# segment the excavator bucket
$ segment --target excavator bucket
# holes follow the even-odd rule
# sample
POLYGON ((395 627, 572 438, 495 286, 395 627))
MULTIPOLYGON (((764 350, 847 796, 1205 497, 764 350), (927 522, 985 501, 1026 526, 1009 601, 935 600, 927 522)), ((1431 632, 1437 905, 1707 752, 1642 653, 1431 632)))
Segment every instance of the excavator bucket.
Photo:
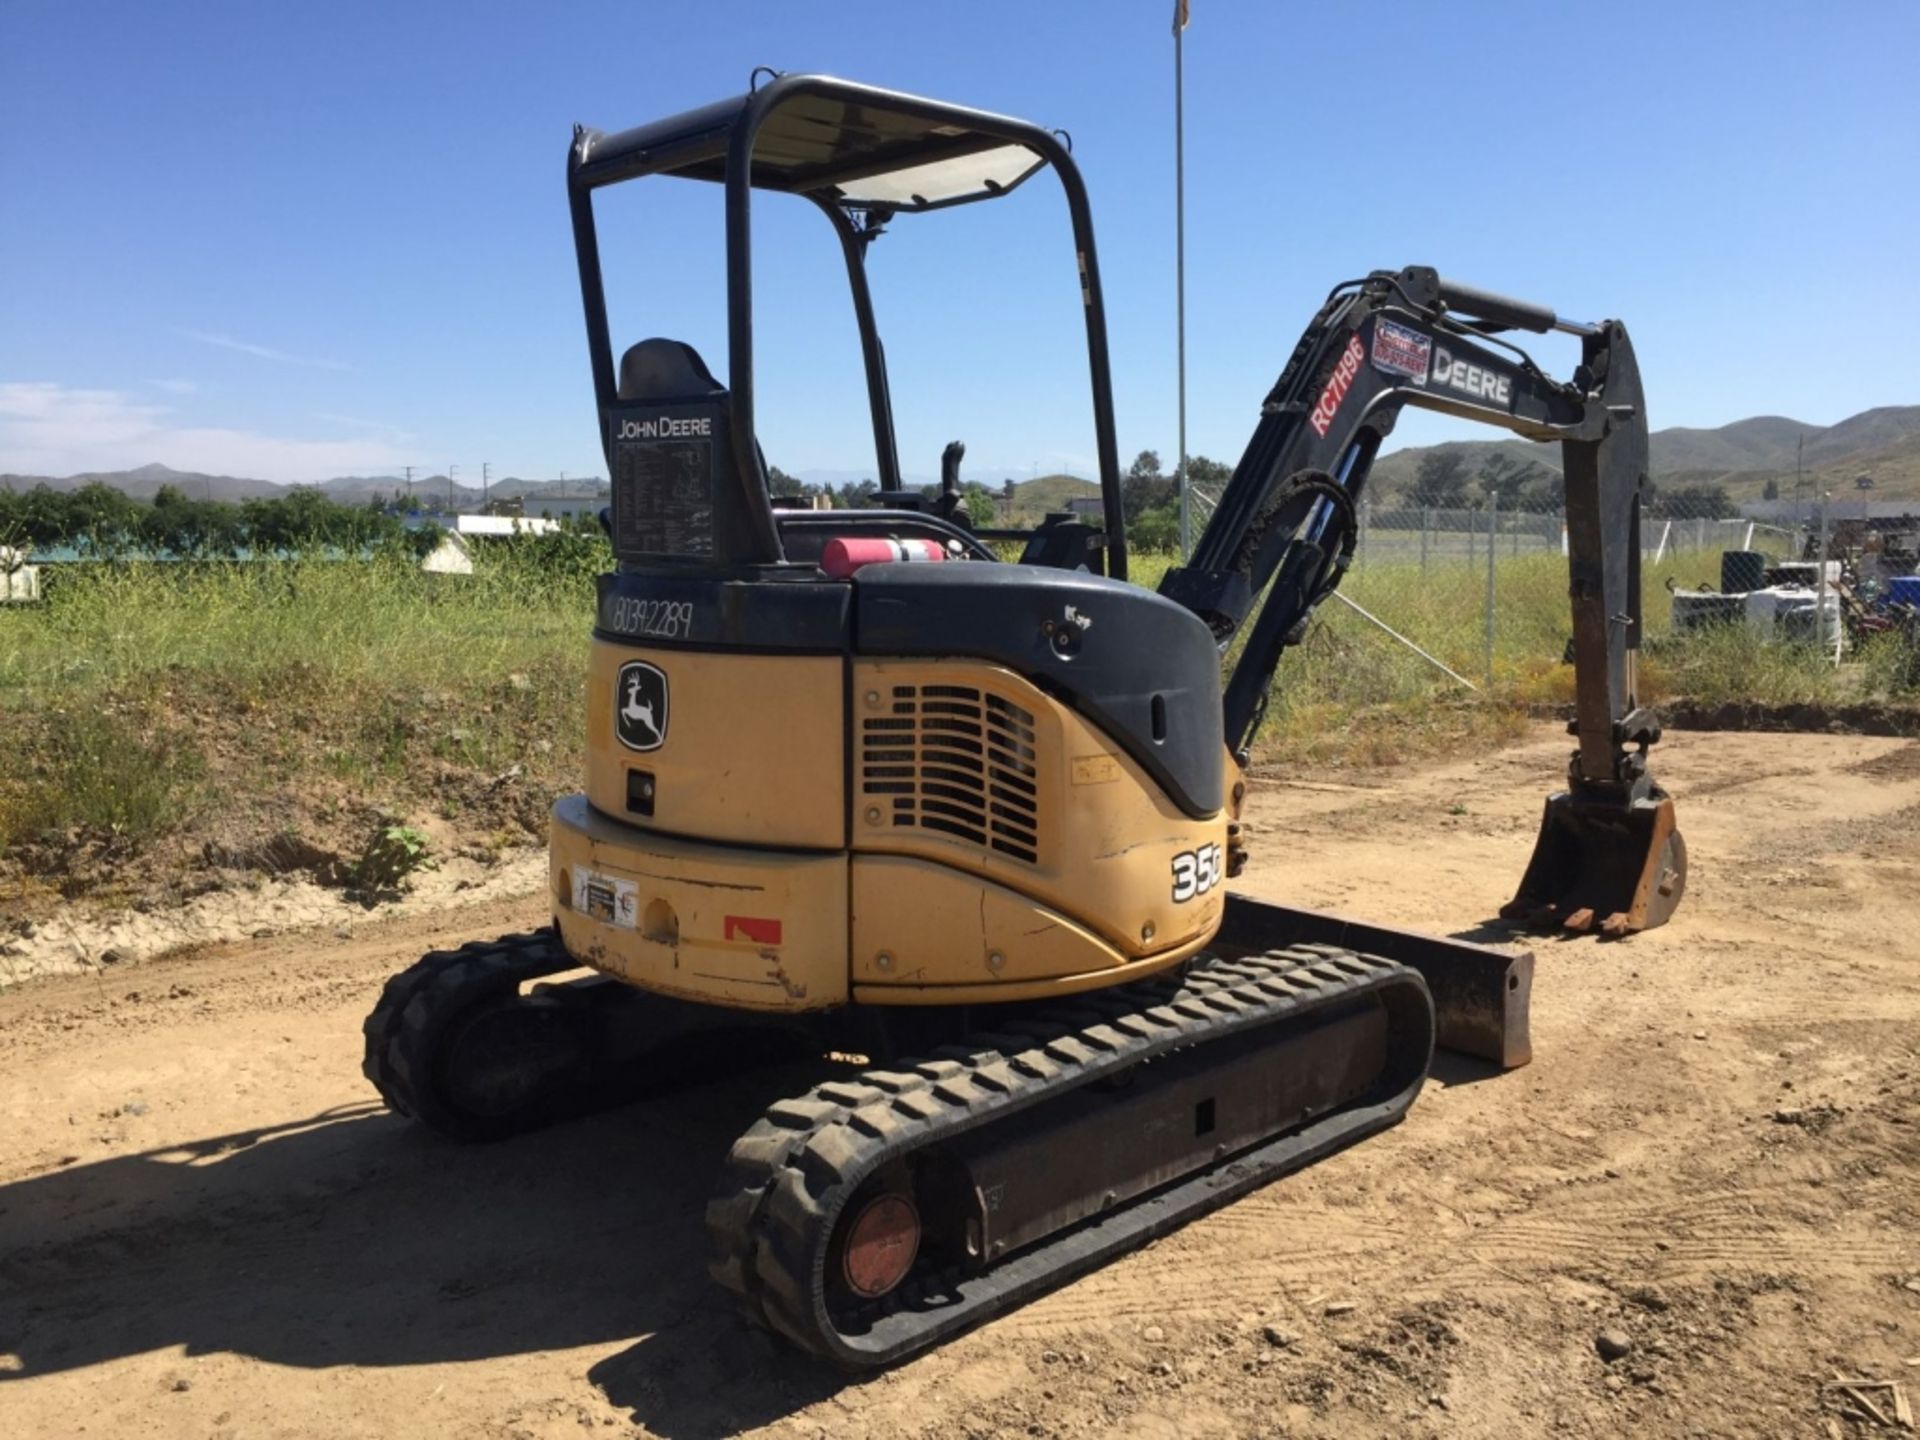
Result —
POLYGON ((1549 797, 1536 846, 1515 898, 1502 909, 1501 916, 1537 928, 1560 928, 1615 937, 1665 924, 1681 900, 1686 883, 1686 846, 1676 824, 1673 800, 1657 790, 1653 795, 1627 803, 1560 792, 1549 797))

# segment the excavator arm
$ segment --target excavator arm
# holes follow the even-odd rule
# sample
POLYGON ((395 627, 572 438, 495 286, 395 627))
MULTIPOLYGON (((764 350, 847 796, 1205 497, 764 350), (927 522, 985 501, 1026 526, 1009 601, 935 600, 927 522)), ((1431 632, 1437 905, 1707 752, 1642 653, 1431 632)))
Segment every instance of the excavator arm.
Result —
POLYGON ((1161 591, 1203 617, 1224 650, 1243 640, 1226 682, 1226 744, 1244 763, 1284 651, 1301 640, 1314 609, 1334 592, 1352 561, 1358 536, 1357 509, 1376 455, 1407 405, 1489 424, 1528 439, 1561 444, 1565 482, 1576 696, 1568 790, 1550 798, 1539 841, 1518 893, 1502 913, 1514 918, 1619 934, 1664 923, 1684 889, 1685 855, 1669 799, 1647 771, 1647 748, 1661 737, 1658 719, 1639 701, 1636 660, 1641 637, 1640 512, 1649 456, 1641 380, 1625 327, 1616 320, 1590 325, 1562 320, 1546 308, 1447 281, 1428 267, 1410 267, 1337 286, 1305 332, 1262 407, 1261 420, 1187 565, 1168 572, 1161 591), (1571 333, 1582 340, 1582 360, 1570 380, 1556 380, 1501 335, 1514 330, 1571 333))

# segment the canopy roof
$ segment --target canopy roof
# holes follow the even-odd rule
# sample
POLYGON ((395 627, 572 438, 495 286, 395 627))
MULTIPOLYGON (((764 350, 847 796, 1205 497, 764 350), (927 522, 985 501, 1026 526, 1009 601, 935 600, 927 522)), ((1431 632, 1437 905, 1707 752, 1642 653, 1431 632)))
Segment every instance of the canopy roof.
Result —
POLYGON ((574 150, 573 181, 589 189, 646 174, 672 174, 713 181, 725 180, 730 142, 742 123, 755 123, 750 183, 757 188, 808 194, 851 207, 878 206, 914 212, 1004 195, 1047 163, 1045 155, 1020 139, 1023 135, 1047 144, 1052 138, 1021 121, 887 91, 832 82, 827 94, 776 84, 771 87, 612 135, 583 131, 574 150))

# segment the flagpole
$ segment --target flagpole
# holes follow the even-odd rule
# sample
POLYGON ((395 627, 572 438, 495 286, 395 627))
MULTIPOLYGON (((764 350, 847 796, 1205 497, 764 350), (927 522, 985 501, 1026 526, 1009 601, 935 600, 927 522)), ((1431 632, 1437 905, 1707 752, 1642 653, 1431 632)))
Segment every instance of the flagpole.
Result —
POLYGON ((1190 556, 1192 549, 1190 487, 1187 450, 1184 278, 1184 144, 1183 121, 1183 33, 1187 17, 1187 0, 1178 0, 1173 27, 1175 68, 1176 155, 1176 258, 1178 433, 1179 460, 1178 465, 1179 533, 1182 559, 1190 556))

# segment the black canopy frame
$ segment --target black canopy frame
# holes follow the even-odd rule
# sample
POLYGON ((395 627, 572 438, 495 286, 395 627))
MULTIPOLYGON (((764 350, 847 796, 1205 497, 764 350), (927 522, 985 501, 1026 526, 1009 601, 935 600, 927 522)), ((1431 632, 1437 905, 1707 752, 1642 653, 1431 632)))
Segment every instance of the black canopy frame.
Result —
POLYGON ((613 135, 577 126, 569 154, 569 198, 596 397, 603 418, 618 394, 592 197, 594 190, 647 175, 674 175, 724 184, 731 445, 738 490, 758 563, 778 564, 785 555, 757 460, 751 256, 751 191, 764 189, 804 195, 824 212, 841 242, 862 349, 880 488, 899 491, 901 481, 887 370, 865 269, 865 250, 879 227, 896 214, 926 212, 1003 196, 1042 168, 1052 167, 1067 198, 1083 304, 1109 574, 1125 578, 1127 562, 1105 314, 1090 203, 1065 139, 1027 121, 821 75, 781 75, 743 95, 613 135), (943 165, 948 182, 972 180, 971 187, 946 193, 898 188, 916 173, 934 180, 943 165), (1030 152, 1033 162, 1001 176, 986 174, 987 163, 1015 146, 1030 152))

